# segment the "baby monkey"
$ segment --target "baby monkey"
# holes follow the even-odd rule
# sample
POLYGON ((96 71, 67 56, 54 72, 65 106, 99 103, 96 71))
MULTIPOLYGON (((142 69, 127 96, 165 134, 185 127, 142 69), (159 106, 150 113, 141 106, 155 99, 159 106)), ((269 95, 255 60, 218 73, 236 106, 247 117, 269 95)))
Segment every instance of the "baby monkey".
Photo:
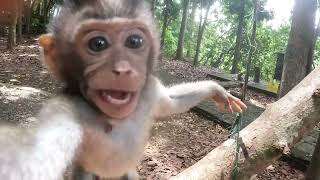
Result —
POLYGON ((212 98, 221 110, 226 107, 229 112, 236 111, 240 112, 247 107, 238 99, 229 94, 224 88, 212 81, 204 81, 181 84, 166 88, 155 75, 154 70, 159 54, 159 41, 156 27, 149 8, 143 0, 65 0, 58 15, 54 17, 49 26, 49 33, 40 37, 39 42, 43 49, 44 62, 52 73, 65 84, 64 92, 48 101, 41 110, 38 116, 39 121, 37 127, 26 129, 21 129, 4 125, 0 129, 0 179, 15 180, 56 180, 62 177, 67 167, 73 164, 82 168, 86 171, 104 178, 118 178, 128 174, 127 179, 136 179, 135 172, 135 167, 139 164, 155 118, 164 117, 185 112, 203 100, 212 98))

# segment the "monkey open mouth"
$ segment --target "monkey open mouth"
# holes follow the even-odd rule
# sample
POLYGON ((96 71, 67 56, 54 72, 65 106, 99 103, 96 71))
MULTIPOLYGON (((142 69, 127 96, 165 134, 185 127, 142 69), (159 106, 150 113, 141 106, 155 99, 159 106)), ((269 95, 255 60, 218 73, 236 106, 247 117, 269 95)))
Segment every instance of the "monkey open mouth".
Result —
POLYGON ((100 90, 99 93, 103 101, 111 104, 120 105, 124 105, 130 103, 131 99, 134 97, 135 93, 133 92, 124 91, 120 90, 100 90))

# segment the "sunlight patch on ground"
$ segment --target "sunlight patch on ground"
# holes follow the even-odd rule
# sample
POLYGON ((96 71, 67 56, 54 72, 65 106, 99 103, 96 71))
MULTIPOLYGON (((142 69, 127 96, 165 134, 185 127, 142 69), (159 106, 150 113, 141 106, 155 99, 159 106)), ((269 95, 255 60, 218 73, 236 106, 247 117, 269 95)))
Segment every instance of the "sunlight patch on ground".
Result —
POLYGON ((20 81, 16 79, 10 79, 10 82, 15 83, 20 83, 20 81))
POLYGON ((256 100, 252 99, 250 99, 249 102, 259 107, 264 108, 266 107, 263 105, 263 104, 256 100))
POLYGON ((30 48, 38 48, 40 46, 34 45, 30 45, 26 47, 30 48))
POLYGON ((23 54, 19 55, 19 57, 37 57, 39 55, 35 54, 23 54))
POLYGON ((2 53, 2 56, 10 56, 10 54, 8 53, 2 53))
POLYGON ((23 99, 27 99, 28 98, 32 95, 38 95, 42 94, 46 95, 46 92, 33 88, 29 87, 25 87, 9 86, 11 87, 2 84, 1 86, 0 84, 0 99, 5 99, 11 101, 16 101, 23 98, 23 99))
POLYGON ((46 70, 44 70, 39 73, 43 74, 47 74, 50 73, 46 70))
MULTIPOLYGON (((169 143, 170 141, 169 142, 167 137, 164 137, 160 135, 157 137, 158 138, 154 140, 154 143, 161 146, 161 145, 165 145, 169 143)), ((155 148, 154 150, 153 148, 154 151, 152 152, 156 152, 155 148)))
POLYGON ((144 154, 148 156, 156 156, 160 154, 161 154, 161 153, 158 146, 159 145, 167 144, 167 140, 166 140, 162 138, 157 138, 156 141, 151 142, 153 143, 148 142, 144 151, 144 154))

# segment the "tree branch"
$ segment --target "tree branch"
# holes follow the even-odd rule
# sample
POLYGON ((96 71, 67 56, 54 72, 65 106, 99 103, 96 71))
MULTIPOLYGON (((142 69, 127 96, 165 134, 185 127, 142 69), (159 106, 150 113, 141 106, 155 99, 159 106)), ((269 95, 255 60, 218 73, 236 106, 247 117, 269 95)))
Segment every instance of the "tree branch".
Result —
MULTIPOLYGON (((320 83, 320 67, 311 73, 299 84, 285 96, 275 103, 267 107, 266 111, 252 123, 239 133, 243 141, 243 147, 249 156, 245 158, 242 154, 239 164, 240 168, 239 179, 250 179, 251 176, 264 170, 269 165, 280 157, 284 153, 288 153, 289 148, 302 139, 303 136, 307 135, 320 120, 320 99, 319 95, 320 83)), ((176 180, 183 179, 195 179, 199 180, 204 179, 230 179, 235 156, 235 143, 233 139, 229 139, 211 152, 201 160, 172 179, 176 180)))

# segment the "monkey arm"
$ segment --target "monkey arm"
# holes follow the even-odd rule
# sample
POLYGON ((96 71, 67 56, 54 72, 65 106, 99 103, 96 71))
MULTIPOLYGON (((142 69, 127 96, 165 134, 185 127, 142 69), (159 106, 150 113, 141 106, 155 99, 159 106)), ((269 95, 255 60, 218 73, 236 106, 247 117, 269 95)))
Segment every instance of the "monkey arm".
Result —
POLYGON ((15 126, 1 125, 0 130, 0 178, 8 180, 30 180, 34 179, 39 180, 54 180, 61 179, 66 168, 70 164, 73 159, 81 139, 82 133, 79 123, 72 121, 72 117, 67 114, 55 114, 51 111, 52 113, 45 112, 39 116, 40 123, 39 126, 32 128, 19 128, 15 126))
POLYGON ((187 111, 191 108, 195 106, 202 101, 206 99, 214 96, 219 93, 228 93, 220 85, 213 81, 201 81, 199 82, 185 83, 166 88, 160 83, 158 86, 160 90, 159 95, 160 93, 160 99, 155 111, 155 117, 165 117, 174 114, 182 113, 187 111))
POLYGON ((241 112, 247 108, 245 104, 239 99, 233 96, 229 93, 221 86, 217 83, 213 81, 198 81, 200 82, 186 83, 177 85, 167 88, 163 86, 159 81, 158 86, 160 96, 159 101, 156 107, 155 113, 155 117, 165 117, 173 114, 177 114, 182 113, 187 111, 191 108, 195 106, 203 100, 211 98, 215 102, 218 107, 220 111, 224 111, 226 107, 229 113, 234 111, 241 112))

